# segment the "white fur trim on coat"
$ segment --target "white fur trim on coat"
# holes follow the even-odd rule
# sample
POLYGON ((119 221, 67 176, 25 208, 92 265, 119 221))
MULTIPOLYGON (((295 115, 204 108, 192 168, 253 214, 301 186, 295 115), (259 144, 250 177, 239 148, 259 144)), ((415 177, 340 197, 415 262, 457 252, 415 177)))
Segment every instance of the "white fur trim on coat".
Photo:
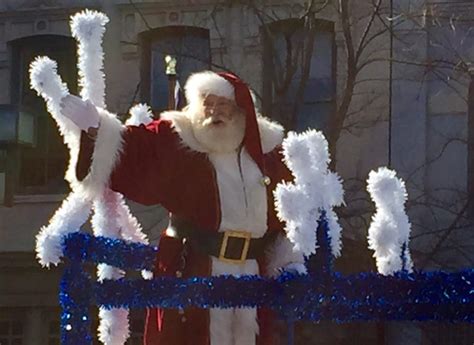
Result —
POLYGON ((110 175, 118 160, 123 145, 122 138, 122 132, 125 128, 121 122, 112 114, 102 109, 99 109, 100 121, 100 125, 95 143, 95 147, 92 158, 92 161, 89 173, 84 180, 80 182, 75 179, 75 166, 70 165, 66 176, 73 184, 73 189, 77 190, 89 199, 98 198, 102 195, 104 189, 108 186, 110 175))
MULTIPOLYGON (((167 120, 171 122, 173 127, 181 138, 183 145, 184 145, 195 151, 205 153, 209 153, 207 149, 197 141, 194 134, 190 117, 185 111, 169 111, 161 114, 161 119, 167 120)), ((264 154, 269 152, 282 143, 284 135, 284 130, 282 126, 276 122, 274 122, 267 118, 262 116, 258 116, 257 121, 259 129, 262 148, 264 154)))
POLYGON ((188 79, 184 87, 186 98, 189 104, 196 104, 202 101, 203 97, 209 94, 227 98, 233 100, 235 99, 234 94, 234 88, 230 82, 216 73, 211 71, 205 71, 192 74, 188 79))
POLYGON ((284 128, 280 124, 262 116, 258 116, 257 121, 261 138, 262 150, 264 154, 269 152, 273 150, 274 148, 282 143, 284 136, 284 128))

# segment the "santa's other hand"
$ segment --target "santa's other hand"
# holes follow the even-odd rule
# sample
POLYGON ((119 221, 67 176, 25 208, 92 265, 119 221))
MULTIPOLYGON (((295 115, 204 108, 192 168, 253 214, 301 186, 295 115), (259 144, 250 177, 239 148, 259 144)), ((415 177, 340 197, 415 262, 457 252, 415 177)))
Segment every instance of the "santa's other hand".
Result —
POLYGON ((88 100, 85 101, 78 97, 70 94, 61 99, 60 108, 61 106, 61 114, 68 118, 82 130, 87 132, 89 128, 97 128, 99 125, 99 114, 96 107, 88 100))

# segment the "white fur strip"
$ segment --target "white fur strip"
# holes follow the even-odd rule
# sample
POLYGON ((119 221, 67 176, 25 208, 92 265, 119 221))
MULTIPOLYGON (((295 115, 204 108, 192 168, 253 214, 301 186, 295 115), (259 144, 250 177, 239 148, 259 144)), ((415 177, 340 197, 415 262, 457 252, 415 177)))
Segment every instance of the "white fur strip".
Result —
MULTIPOLYGON (((74 183, 73 188, 81 191, 87 197, 93 199, 100 198, 104 190, 108 186, 110 175, 118 161, 122 146, 122 132, 124 127, 120 121, 113 115, 104 110, 100 109, 99 113, 100 117, 100 124, 94 150, 90 172, 83 181, 74 183)), ((69 170, 66 176, 75 174, 75 170, 69 170)))
POLYGON ((403 269, 411 272, 413 266, 408 248, 411 227, 404 206, 407 198, 407 194, 405 184, 401 179, 397 178, 395 172, 384 167, 369 173, 368 184, 367 188, 376 206, 376 211, 372 218, 372 222, 369 228, 368 233, 369 247, 375 251, 374 255, 379 273, 386 275, 390 275, 403 269), (403 267, 402 253, 403 245, 407 246, 404 255, 405 261, 405 267, 403 267))

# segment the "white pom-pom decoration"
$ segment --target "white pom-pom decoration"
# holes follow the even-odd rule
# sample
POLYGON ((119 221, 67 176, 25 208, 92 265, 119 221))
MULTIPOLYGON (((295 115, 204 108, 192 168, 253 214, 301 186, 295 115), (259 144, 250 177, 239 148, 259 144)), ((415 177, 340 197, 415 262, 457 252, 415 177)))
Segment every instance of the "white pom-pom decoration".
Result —
POLYGON ((127 119, 126 124, 127 125, 139 126, 141 124, 147 125, 151 122, 153 121, 153 115, 151 110, 149 106, 145 104, 137 104, 130 109, 129 114, 130 112, 130 117, 127 119))
POLYGON ((283 142, 283 150, 284 160, 295 178, 293 183, 282 183, 278 185, 274 192, 277 214, 280 219, 286 222, 285 229, 288 237, 293 244, 295 250, 300 251, 307 256, 316 252, 316 240, 317 222, 322 210, 326 211, 329 228, 329 235, 332 255, 339 256, 341 251, 341 230, 337 216, 333 210, 333 207, 342 205, 344 194, 340 177, 327 169, 330 161, 327 141, 322 133, 314 130, 310 130, 301 134, 290 132, 283 142))
POLYGON ((413 266, 408 248, 409 239, 411 228, 404 206, 407 198, 407 194, 404 181, 396 177, 396 173, 388 168, 383 167, 375 171, 371 171, 367 181, 368 185, 367 189, 376 207, 376 211, 372 218, 372 221, 368 231, 368 236, 369 248, 374 250, 378 272, 387 276, 404 269, 411 273, 413 266), (402 265, 405 260, 405 266, 402 265))

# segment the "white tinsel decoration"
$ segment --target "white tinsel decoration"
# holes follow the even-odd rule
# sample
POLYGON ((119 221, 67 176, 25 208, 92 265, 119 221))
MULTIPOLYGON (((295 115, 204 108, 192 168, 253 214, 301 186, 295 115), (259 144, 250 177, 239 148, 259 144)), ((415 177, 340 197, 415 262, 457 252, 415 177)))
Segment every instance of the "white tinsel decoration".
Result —
MULTIPOLYGON (((30 87, 35 90, 37 94, 45 99, 48 111, 56 121, 61 134, 68 140, 70 135, 74 135, 77 136, 80 132, 76 125, 68 119, 61 115, 60 108, 60 103, 61 99, 69 94, 67 86, 61 79, 57 72, 57 63, 49 58, 44 56, 38 56, 30 65, 29 71, 30 75, 30 87)), ((75 142, 66 142, 67 145, 76 144, 75 142)))
POLYGON ((341 251, 341 230, 337 216, 333 210, 333 207, 342 205, 344 193, 340 177, 335 173, 328 170, 330 160, 327 141, 321 132, 314 130, 310 130, 300 134, 290 132, 283 142, 283 152, 285 162, 294 175, 294 183, 280 183, 274 192, 278 217, 286 222, 286 232, 296 251, 300 251, 307 256, 316 252, 316 239, 317 223, 321 210, 325 210, 330 231, 329 235, 331 242, 331 251, 334 256, 339 256, 341 251))
MULTIPOLYGON (((48 267, 59 264, 62 254, 62 238, 67 234, 75 231, 79 231, 81 226, 86 222, 90 213, 91 205, 91 201, 86 199, 77 192, 72 192, 62 203, 61 207, 57 210, 47 226, 43 227, 36 238, 36 255, 41 265, 48 267)), ((48 110, 57 123, 60 132, 70 151, 70 164, 69 169, 75 167, 79 150, 79 141, 80 131, 75 124, 74 124, 60 113, 60 100, 65 96, 69 94, 67 87, 62 81, 60 77, 57 73, 57 63, 47 57, 38 57, 30 64, 30 80, 31 86, 39 95, 45 99, 48 110)))
POLYGON ((75 168, 77 161, 79 151, 80 133, 80 129, 66 117, 61 114, 60 103, 62 98, 69 94, 67 86, 62 81, 57 72, 57 63, 47 57, 37 57, 30 65, 29 74, 30 72, 30 85, 39 95, 45 99, 48 111, 52 116, 55 121, 64 140, 69 150, 69 163, 66 175, 67 180, 71 183, 75 183, 75 168))
POLYGON ((368 185, 367 189, 376 207, 376 211, 373 217, 368 232, 369 247, 375 251, 374 255, 379 273, 386 275, 390 275, 405 268, 408 272, 412 271, 413 265, 408 248, 409 239, 411 227, 404 205, 407 198, 407 194, 404 181, 396 177, 396 173, 388 168, 383 167, 375 171, 371 171, 367 181, 368 185), (405 267, 403 267, 402 256, 403 245, 407 246, 404 253, 405 261, 405 267))
POLYGON ((78 41, 78 52, 79 84, 81 88, 81 96, 84 100, 88 99, 95 105, 105 109, 105 80, 103 72, 103 63, 104 53, 102 47, 102 39, 105 32, 105 26, 109 20, 105 14, 96 11, 84 10, 71 17, 70 26, 73 37, 78 41))
POLYGON ((83 198, 77 193, 71 193, 62 203, 61 207, 58 209, 50 220, 47 226, 42 227, 36 238, 36 255, 41 265, 49 268, 52 265, 58 265, 62 256, 62 245, 63 237, 70 233, 79 231, 81 227, 87 220, 89 216, 91 208, 91 202, 83 198))
MULTIPOLYGON (((73 16, 70 21, 72 34, 78 42, 78 66, 80 78, 79 83, 81 87, 81 98, 90 100, 97 107, 105 108, 105 77, 103 71, 103 62, 104 54, 102 46, 102 41, 108 19, 104 14, 94 11, 85 10, 73 16)), ((91 220, 93 231, 96 236, 104 236, 112 238, 122 238, 123 225, 120 218, 121 211, 130 214, 121 195, 105 188, 102 196, 93 201, 94 214, 91 220)), ((105 345, 123 345, 129 336, 128 310, 115 308, 99 313, 99 337, 105 345)), ((101 281, 108 279, 116 280, 121 278, 126 274, 123 270, 104 264, 98 264, 97 279, 101 281)), ((135 229, 126 226, 126 231, 131 232, 142 231, 139 226, 135 229)), ((138 224, 136 220, 125 225, 138 224)), ((142 235, 145 242, 147 237, 142 235)))
MULTIPOLYGON (((73 190, 52 218, 48 226, 42 228, 37 237, 36 251, 38 259, 43 266, 58 265, 62 254, 62 241, 65 234, 78 230, 86 222, 93 206, 94 214, 91 221, 95 235, 99 235, 147 244, 148 240, 136 218, 132 215, 121 194, 106 189, 101 197, 91 200, 81 193, 80 185, 75 178, 75 171, 79 149, 80 129, 67 118, 60 113, 60 100, 69 93, 66 86, 57 73, 57 63, 46 57, 38 57, 30 66, 31 86, 46 100, 48 110, 56 121, 70 152, 70 162, 66 176, 73 190)), ((78 40, 78 64, 82 99, 88 99, 99 108, 105 108, 105 77, 103 71, 103 57, 102 41, 108 19, 104 14, 94 11, 86 10, 73 16, 70 21, 72 34, 78 40)), ((99 338, 107 345, 123 345, 129 336, 128 310, 118 308, 100 312, 99 338)), ((122 278, 124 274, 122 270, 103 264, 98 264, 98 280, 122 278)), ((130 111, 137 114, 136 125, 141 120, 148 123, 148 113, 152 114, 145 104, 130 111)), ((150 279, 154 276, 148 270, 141 273, 145 279, 150 279)))
POLYGON ((104 308, 99 308, 99 317, 101 321, 98 328, 99 339, 102 343, 106 344, 115 345, 120 345, 126 342, 130 335, 128 319, 128 310, 126 309, 119 308, 108 310, 104 308))

